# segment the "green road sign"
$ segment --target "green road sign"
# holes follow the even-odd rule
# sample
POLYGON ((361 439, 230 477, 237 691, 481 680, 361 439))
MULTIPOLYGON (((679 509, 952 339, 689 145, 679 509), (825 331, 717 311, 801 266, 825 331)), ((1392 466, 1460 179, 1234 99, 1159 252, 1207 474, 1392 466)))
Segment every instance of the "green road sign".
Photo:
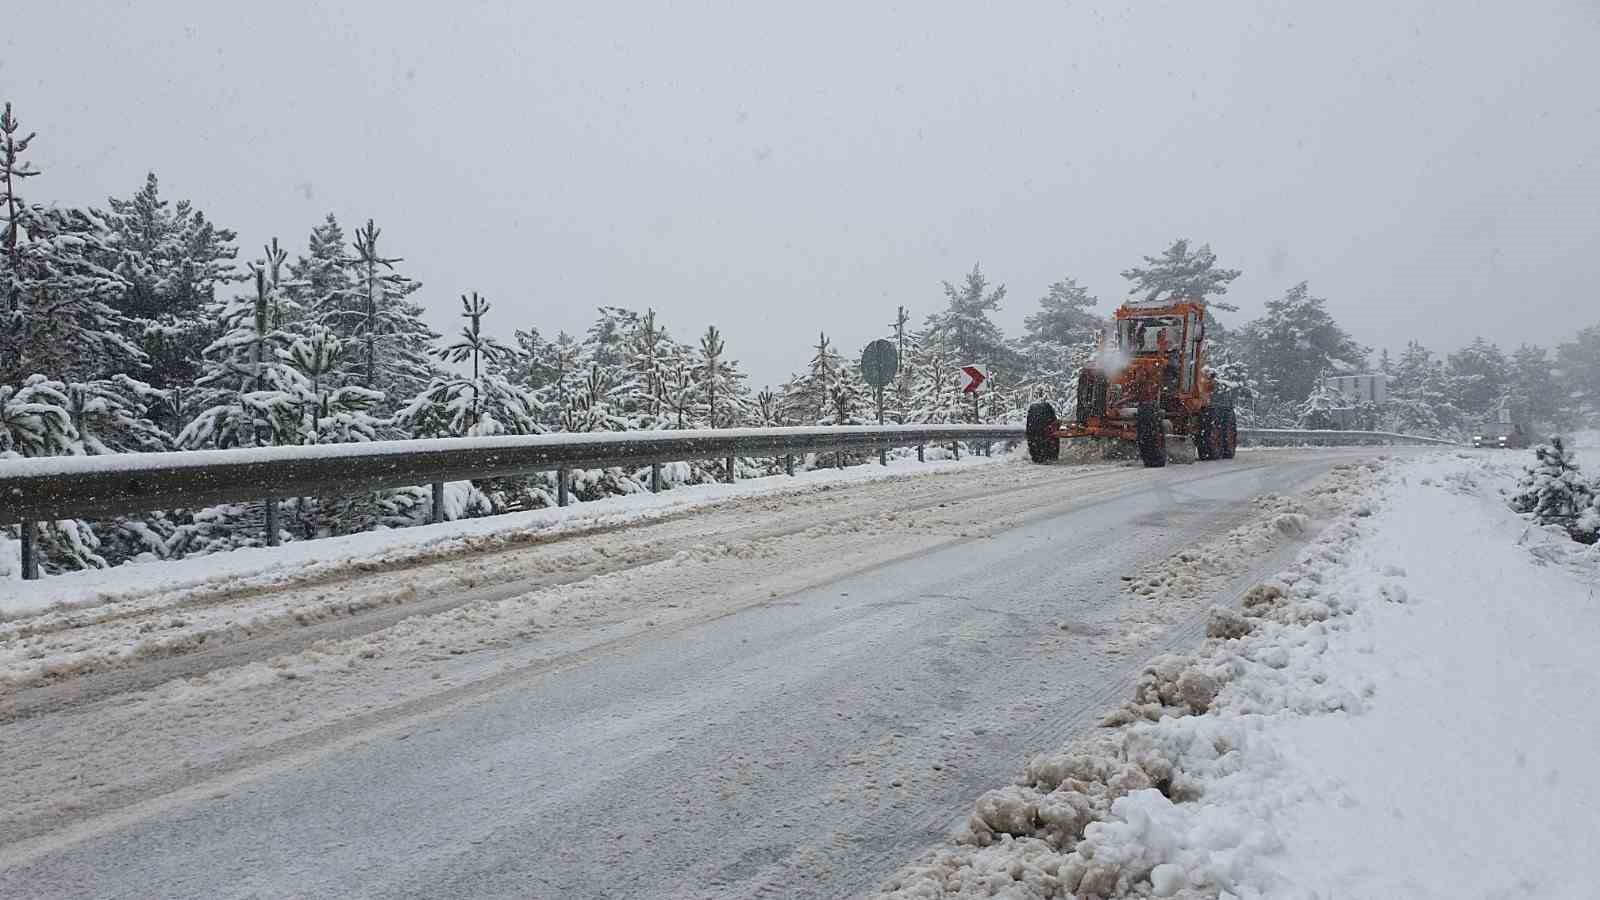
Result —
POLYGON ((873 388, 881 388, 892 382, 899 368, 898 348, 890 341, 881 339, 868 344, 863 352, 861 360, 861 370, 864 380, 873 388))

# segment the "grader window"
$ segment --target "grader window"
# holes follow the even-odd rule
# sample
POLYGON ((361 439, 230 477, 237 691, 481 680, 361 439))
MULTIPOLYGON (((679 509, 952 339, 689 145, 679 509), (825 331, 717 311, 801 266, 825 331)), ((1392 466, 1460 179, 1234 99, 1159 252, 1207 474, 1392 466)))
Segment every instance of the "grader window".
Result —
POLYGON ((1181 345, 1183 331, 1181 318, 1175 317, 1148 317, 1123 320, 1119 326, 1119 344, 1126 351, 1138 354, 1150 354, 1178 349, 1181 345))

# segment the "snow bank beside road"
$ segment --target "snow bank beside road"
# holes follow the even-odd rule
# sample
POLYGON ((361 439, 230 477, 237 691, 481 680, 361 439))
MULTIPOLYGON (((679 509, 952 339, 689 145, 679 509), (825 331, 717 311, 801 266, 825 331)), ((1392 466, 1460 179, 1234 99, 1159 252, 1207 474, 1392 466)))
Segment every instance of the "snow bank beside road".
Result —
POLYGON ((1600 637, 1600 603, 1593 598, 1595 569, 1572 564, 1542 565, 1550 555, 1519 545, 1530 529, 1502 503, 1515 467, 1484 454, 1429 458, 1374 474, 1367 501, 1352 504, 1289 569, 1247 594, 1242 610, 1217 610, 1199 653, 1153 660, 1129 705, 1108 718, 1113 727, 1031 761, 1020 783, 982 797, 955 848, 936 852, 902 871, 884 890, 893 897, 1065 896, 1326 897, 1593 896, 1586 857, 1600 839, 1600 779, 1588 758, 1600 743, 1600 716, 1592 710, 1600 679, 1590 659, 1600 637))
POLYGON ((768 494, 824 490, 838 484, 919 476, 1005 461, 1016 454, 924 462, 891 458, 889 467, 866 465, 841 470, 823 469, 725 484, 686 485, 660 494, 637 494, 535 511, 291 543, 275 548, 249 548, 181 560, 148 562, 51 576, 32 582, 22 582, 16 561, 19 545, 0 534, 0 622, 44 610, 81 608, 160 593, 214 587, 233 590, 274 586, 320 577, 358 564, 369 568, 449 556, 469 549, 573 531, 614 527, 682 513, 735 499, 768 494))

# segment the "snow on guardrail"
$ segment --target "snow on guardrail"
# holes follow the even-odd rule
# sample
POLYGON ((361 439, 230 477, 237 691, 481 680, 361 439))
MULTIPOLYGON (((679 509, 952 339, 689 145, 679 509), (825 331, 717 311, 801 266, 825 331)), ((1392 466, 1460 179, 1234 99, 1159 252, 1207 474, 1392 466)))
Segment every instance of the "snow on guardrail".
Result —
MULTIPOLYGON (((277 544, 276 497, 334 495, 431 484, 437 522, 445 482, 581 469, 739 456, 788 456, 801 453, 874 450, 964 441, 1016 441, 1026 436, 1019 425, 888 425, 884 426, 799 427, 539 435, 371 442, 363 443, 0 460, 0 525, 20 524, 24 577, 36 577, 34 522, 135 514, 166 509, 196 508, 229 502, 266 502, 268 545, 277 544)), ((1239 429, 1245 443, 1267 446, 1285 444, 1353 445, 1395 443, 1450 444, 1438 439, 1379 432, 1239 429)), ((558 479, 561 506, 566 502, 566 479, 558 479)))

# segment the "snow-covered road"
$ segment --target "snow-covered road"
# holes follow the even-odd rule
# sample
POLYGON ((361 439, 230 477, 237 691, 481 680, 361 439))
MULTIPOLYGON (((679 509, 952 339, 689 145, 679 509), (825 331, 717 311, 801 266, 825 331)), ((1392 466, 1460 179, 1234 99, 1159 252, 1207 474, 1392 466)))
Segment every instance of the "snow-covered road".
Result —
POLYGON ((70 623, 14 622, 0 739, 9 768, 0 779, 0 881, 31 897, 621 897, 837 897, 872 889, 919 849, 943 839, 983 790, 1006 781, 1029 752, 1063 743, 1117 704, 1150 655, 1199 642, 1207 606, 1240 592, 1298 548, 1297 537, 1349 491, 1351 463, 1372 451, 1260 451, 1229 462, 1148 471, 1115 465, 1046 468, 1010 463, 784 497, 752 497, 696 513, 388 571, 205 599, 129 600, 116 610, 64 612, 70 623), (128 652, 164 630, 172 644, 128 652))

